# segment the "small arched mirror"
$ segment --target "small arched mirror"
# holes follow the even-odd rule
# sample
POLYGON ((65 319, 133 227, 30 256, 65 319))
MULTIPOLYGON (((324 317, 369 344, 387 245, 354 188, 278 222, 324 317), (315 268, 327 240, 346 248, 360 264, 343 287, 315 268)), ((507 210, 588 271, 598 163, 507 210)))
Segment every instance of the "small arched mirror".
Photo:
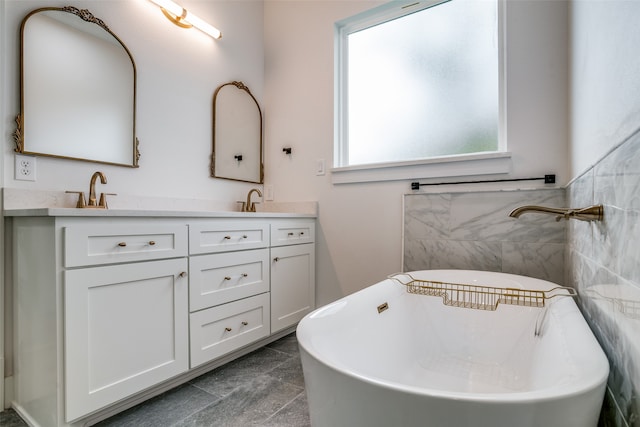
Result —
POLYGON ((211 177, 256 183, 262 183, 264 178, 262 151, 262 115, 259 105, 247 86, 240 82, 235 81, 219 86, 214 93, 213 102, 213 152, 211 158, 211 177))
POLYGON ((47 7, 34 10, 23 19, 21 27, 21 111, 16 119, 17 129, 14 135, 16 152, 134 167, 138 166, 139 152, 135 135, 136 73, 134 61, 128 49, 103 21, 84 9, 67 6, 62 8, 47 7))

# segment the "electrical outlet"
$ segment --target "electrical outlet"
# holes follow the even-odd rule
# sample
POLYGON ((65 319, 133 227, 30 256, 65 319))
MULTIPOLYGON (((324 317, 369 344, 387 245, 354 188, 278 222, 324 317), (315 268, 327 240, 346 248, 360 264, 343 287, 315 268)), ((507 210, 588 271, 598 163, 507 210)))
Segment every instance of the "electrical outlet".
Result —
POLYGON ((20 154, 15 154, 15 180, 32 181, 36 181, 36 158, 32 156, 28 156, 20 154))
POLYGON ((264 200, 267 201, 273 201, 274 199, 274 188, 272 184, 265 184, 264 189, 265 197, 264 195, 264 200))

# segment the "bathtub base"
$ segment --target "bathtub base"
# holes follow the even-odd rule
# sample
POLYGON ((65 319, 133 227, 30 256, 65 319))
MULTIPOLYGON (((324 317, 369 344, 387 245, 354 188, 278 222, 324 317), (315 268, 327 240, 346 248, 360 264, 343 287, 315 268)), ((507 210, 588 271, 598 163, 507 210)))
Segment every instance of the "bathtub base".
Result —
POLYGON ((562 399, 536 402, 494 403, 487 401, 478 402, 462 401, 400 392, 371 384, 336 371, 313 358, 301 346, 300 351, 302 359, 312 427, 387 427, 392 426, 417 427, 596 427, 605 390, 605 385, 582 394, 562 399))

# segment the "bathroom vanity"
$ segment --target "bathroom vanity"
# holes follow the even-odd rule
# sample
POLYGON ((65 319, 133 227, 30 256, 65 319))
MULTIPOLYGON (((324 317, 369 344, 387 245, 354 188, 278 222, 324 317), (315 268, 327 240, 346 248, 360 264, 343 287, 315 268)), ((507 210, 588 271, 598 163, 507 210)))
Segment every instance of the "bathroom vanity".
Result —
POLYGON ((114 414, 292 332, 298 321, 315 308, 315 216, 310 214, 173 212, 46 208, 5 211, 6 216, 11 218, 8 233, 13 245, 11 249, 14 302, 14 408, 36 426, 77 426, 114 414))

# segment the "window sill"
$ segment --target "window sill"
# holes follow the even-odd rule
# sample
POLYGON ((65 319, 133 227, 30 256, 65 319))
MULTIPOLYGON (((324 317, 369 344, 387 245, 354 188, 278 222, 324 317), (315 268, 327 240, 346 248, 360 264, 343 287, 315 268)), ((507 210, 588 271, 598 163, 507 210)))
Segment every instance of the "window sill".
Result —
POLYGON ((333 184, 341 184, 386 181, 452 177, 503 174, 511 172, 511 152, 492 152, 486 153, 450 156, 403 162, 392 162, 332 168, 330 171, 333 184))

